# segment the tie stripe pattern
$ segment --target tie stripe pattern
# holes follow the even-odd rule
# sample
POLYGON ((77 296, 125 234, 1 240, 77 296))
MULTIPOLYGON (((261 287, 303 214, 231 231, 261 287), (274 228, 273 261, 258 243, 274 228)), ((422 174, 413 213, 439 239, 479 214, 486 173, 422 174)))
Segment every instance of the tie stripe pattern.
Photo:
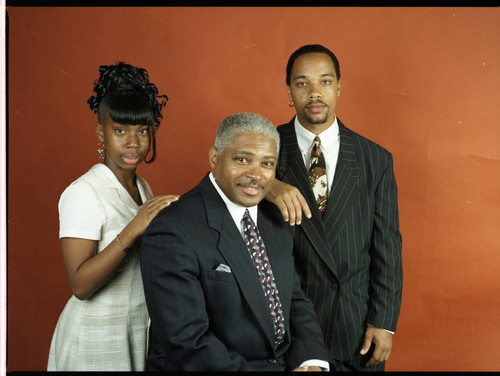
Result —
POLYGON ((310 158, 309 179, 319 210, 322 215, 325 212, 327 203, 327 196, 328 186, 326 170, 326 164, 325 159, 320 147, 321 140, 317 135, 314 139, 310 158))
POLYGON ((266 251, 265 246, 259 231, 250 216, 247 208, 243 216, 244 234, 247 248, 249 252, 260 281, 265 294, 273 321, 276 339, 274 344, 277 346, 285 339, 285 331, 284 318, 276 284, 275 283, 273 274, 266 251))

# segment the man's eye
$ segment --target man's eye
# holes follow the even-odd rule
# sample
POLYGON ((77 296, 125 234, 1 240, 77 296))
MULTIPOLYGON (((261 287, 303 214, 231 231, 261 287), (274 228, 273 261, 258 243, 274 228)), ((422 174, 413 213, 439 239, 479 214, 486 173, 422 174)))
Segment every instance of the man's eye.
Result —
POLYGON ((237 157, 236 156, 235 161, 242 163, 246 163, 247 162, 247 158, 243 157, 237 157))
POLYGON ((331 82, 331 80, 324 80, 321 82, 325 85, 332 83, 331 82))
POLYGON ((274 166, 274 162, 270 161, 266 161, 268 162, 264 162, 263 165, 267 167, 272 167, 274 166))
POLYGON ((306 83, 304 82, 297 82, 296 86, 298 87, 302 87, 306 86, 306 83))

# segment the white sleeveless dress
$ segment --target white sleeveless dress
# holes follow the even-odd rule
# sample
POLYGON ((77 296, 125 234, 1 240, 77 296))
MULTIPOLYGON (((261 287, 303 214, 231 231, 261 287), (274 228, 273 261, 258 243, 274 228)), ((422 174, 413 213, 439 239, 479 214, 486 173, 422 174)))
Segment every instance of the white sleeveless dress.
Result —
MULTIPOLYGON (((140 241, 136 241, 135 247, 122 262, 110 280, 87 300, 80 300, 74 296, 69 299, 58 321, 51 343, 47 371, 144 371, 146 366, 149 318, 146 306, 139 264, 139 251, 140 241)), ((97 253, 105 248, 116 236, 137 214, 139 207, 108 167, 103 164, 96 164, 85 174, 72 183, 63 193, 59 202, 60 228, 60 237, 73 237, 97 240, 97 253)), ((137 177, 136 181, 143 203, 154 195, 145 179, 137 177)))

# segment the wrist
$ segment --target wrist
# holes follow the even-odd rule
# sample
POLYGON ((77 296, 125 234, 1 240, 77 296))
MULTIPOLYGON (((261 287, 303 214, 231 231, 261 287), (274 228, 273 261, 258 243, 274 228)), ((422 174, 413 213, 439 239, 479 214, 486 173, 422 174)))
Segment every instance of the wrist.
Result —
POLYGON ((129 247, 124 244, 121 240, 119 234, 117 234, 116 237, 116 239, 118 243, 121 247, 125 253, 129 253, 132 249, 132 247, 129 247))

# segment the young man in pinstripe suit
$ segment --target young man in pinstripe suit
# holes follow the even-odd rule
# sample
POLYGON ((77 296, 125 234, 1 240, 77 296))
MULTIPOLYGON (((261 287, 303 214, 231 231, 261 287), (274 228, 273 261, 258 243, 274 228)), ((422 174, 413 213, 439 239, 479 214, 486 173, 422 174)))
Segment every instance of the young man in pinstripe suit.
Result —
MULTIPOLYGON (((340 70, 338 60, 331 51, 320 45, 305 45, 291 55, 287 65, 287 82, 290 107, 295 107, 296 115, 291 121, 278 127, 282 143, 275 177, 281 181, 267 198, 279 207, 285 219, 292 225, 296 223, 294 242, 295 263, 304 291, 313 302, 327 342, 335 358, 341 360, 346 368, 358 371, 370 370, 382 372, 392 350, 392 337, 395 331, 400 309, 402 289, 401 235, 399 229, 396 183, 393 168, 392 155, 385 149, 345 127, 334 113, 340 90, 340 70), (310 183, 309 162, 314 145, 313 139, 320 148, 326 173, 322 178, 324 192, 317 195, 310 183), (322 207, 326 195, 326 208, 322 207), (302 209, 307 218, 302 218, 302 209)), ((316 171, 314 181, 319 177, 316 171)))

